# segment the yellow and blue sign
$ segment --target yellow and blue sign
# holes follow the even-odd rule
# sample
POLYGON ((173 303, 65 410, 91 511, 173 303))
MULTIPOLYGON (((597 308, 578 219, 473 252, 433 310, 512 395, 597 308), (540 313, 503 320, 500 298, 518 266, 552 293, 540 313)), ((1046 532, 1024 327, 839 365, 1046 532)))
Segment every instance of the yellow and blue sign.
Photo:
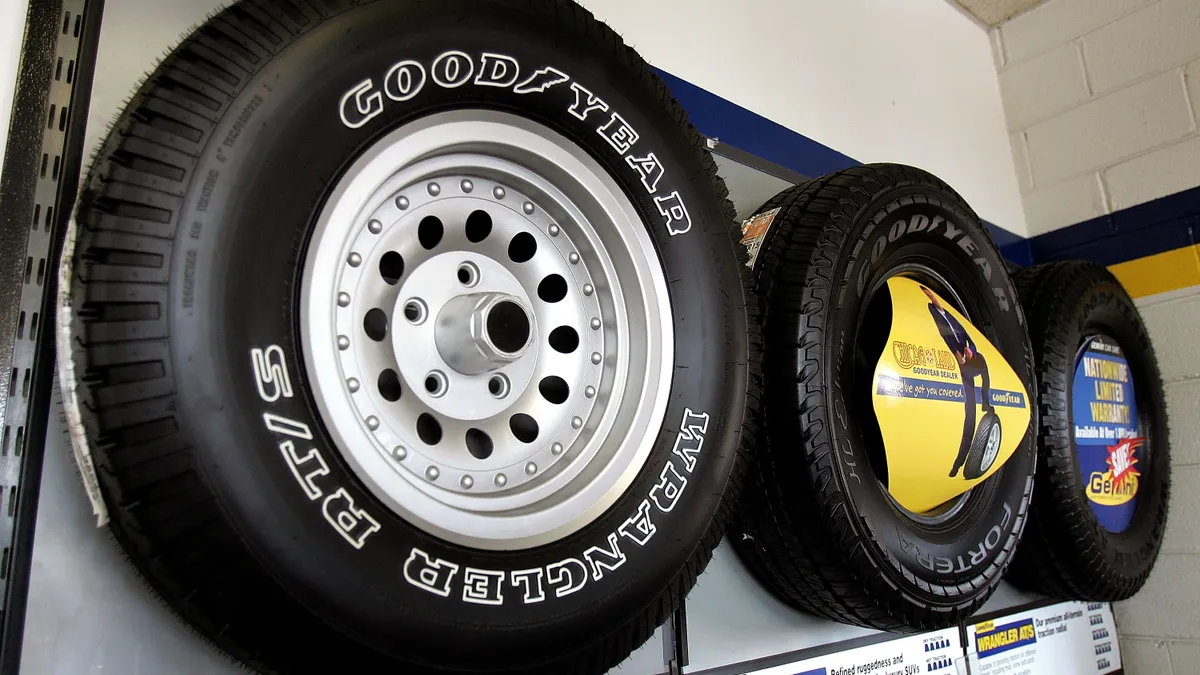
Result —
POLYGON ((1119 533, 1128 528, 1136 509, 1140 474, 1138 465, 1144 450, 1144 437, 1141 431, 1131 370, 1120 348, 1113 340, 1102 336, 1090 339, 1079 352, 1076 360, 1072 392, 1073 433, 1080 474, 1084 482, 1084 491, 1100 524, 1109 531, 1119 533))
POLYGON ((1033 618, 1028 618, 1020 621, 997 625, 989 621, 977 625, 975 635, 976 651, 980 659, 997 655, 1009 650, 1036 643, 1037 639, 1033 618))
POLYGON ((898 276, 886 281, 892 304, 892 323, 886 346, 874 372, 873 403, 886 450, 889 492, 902 507, 917 513, 928 512, 991 476, 1015 451, 1026 434, 1031 416, 1028 394, 1019 376, 987 338, 951 305, 927 287, 910 278, 898 276), (989 435, 983 440, 974 437, 986 424, 989 435))

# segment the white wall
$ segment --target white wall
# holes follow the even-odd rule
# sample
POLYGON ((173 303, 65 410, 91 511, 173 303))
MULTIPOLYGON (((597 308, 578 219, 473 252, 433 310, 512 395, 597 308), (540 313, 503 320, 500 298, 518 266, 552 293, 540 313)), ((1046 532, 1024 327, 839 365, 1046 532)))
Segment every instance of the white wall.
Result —
POLYGON ((1200 105, 1200 3, 1195 0, 1052 0, 1000 26, 993 33, 1007 123, 1021 176, 1021 191, 1031 236, 1200 185, 1200 137, 1195 116, 1200 105))
POLYGON ((24 36, 25 19, 29 0, 0 0, 0 166, 2 168, 6 151, 7 139, 12 110, 15 88, 24 36))
POLYGON ((652 64, 858 160, 903 162, 931 170, 960 191, 981 216, 1018 235, 1026 232, 1012 156, 1006 136, 1000 95, 986 33, 949 3, 938 0, 881 1, 877 0, 828 0, 817 2, 788 0, 583 0, 583 4, 612 26, 652 64))
MULTIPOLYGON (((1051 0, 992 31, 1007 122, 1020 172, 1024 207, 1031 234, 1044 233, 1200 185, 1200 131, 1195 118, 1200 111, 1200 3, 1196 0, 1051 0)), ((1200 355, 1194 346, 1200 331, 1200 285, 1137 299, 1153 341, 1166 385, 1173 468, 1171 512, 1162 555, 1145 589, 1116 608, 1126 672, 1183 675, 1198 672, 1200 660, 1200 439, 1200 355)))

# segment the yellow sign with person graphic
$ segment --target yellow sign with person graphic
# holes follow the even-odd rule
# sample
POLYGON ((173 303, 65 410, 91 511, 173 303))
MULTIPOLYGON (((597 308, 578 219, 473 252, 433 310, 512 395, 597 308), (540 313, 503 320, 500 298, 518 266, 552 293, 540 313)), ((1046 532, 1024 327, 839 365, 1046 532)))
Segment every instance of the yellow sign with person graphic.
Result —
POLYGON ((903 507, 915 513, 927 513, 990 477, 1012 455, 1027 432, 1031 416, 1028 393, 1018 374, 981 332, 943 298, 914 279, 898 276, 886 281, 892 304, 892 321, 887 343, 874 371, 872 397, 885 448, 890 495, 903 507))

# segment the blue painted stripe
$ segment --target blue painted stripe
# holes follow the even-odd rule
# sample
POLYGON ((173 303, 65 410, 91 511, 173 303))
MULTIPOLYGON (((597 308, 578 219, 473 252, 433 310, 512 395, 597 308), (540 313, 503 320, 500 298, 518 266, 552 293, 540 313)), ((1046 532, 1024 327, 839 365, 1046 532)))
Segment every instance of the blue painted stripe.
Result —
MULTIPOLYGON (((687 111, 691 122, 702 134, 806 176, 816 177, 862 164, 852 158, 689 82, 655 67, 655 72, 665 81, 674 96, 687 111)), ((982 221, 996 244, 1007 258, 1018 264, 1026 264, 1025 248, 1021 247, 1022 237, 990 222, 982 221), (1019 245, 1010 252, 1008 246, 1019 245)))
POLYGON ((1033 262, 1067 259, 1090 259, 1105 265, 1111 265, 1165 252, 1200 242, 1200 187, 1196 187, 1050 232, 1030 238, 1028 242, 1033 262))

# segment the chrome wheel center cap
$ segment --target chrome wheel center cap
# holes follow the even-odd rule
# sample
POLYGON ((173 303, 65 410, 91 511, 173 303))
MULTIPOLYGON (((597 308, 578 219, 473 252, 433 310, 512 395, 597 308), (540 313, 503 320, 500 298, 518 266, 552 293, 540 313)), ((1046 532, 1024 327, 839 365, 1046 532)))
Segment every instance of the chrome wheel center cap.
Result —
POLYGON ((532 328, 531 317, 518 298, 504 293, 474 293, 457 296, 446 303, 438 316, 435 331, 435 341, 439 354, 452 369, 464 375, 476 375, 497 370, 521 357, 529 345, 532 328))

